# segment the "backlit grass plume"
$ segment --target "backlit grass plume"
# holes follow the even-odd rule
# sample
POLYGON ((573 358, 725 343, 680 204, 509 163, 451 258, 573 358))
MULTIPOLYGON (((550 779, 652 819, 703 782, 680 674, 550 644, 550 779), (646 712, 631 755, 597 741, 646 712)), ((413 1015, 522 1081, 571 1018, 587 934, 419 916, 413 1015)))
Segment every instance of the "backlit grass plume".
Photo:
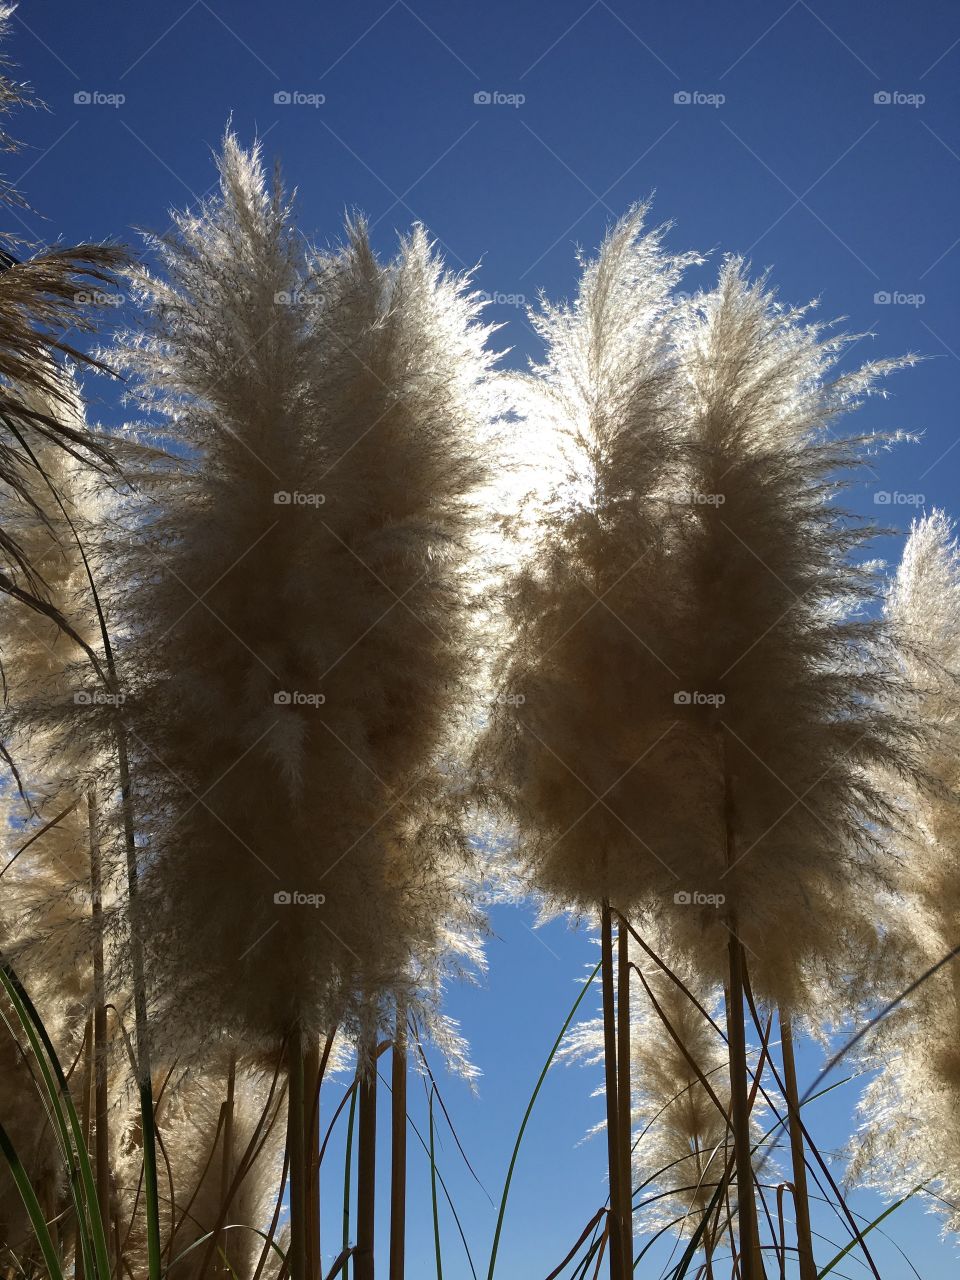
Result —
MULTIPOLYGON (((27 448, 22 423, 29 422, 34 438, 108 473, 113 466, 108 442, 74 417, 72 397, 57 366, 64 356, 86 367, 98 363, 67 338, 70 330, 81 333, 94 329, 99 310, 115 283, 115 272, 126 257, 120 249, 105 245, 86 244, 40 248, 21 246, 22 237, 7 234, 0 252, 0 486, 26 505, 35 501, 35 491, 46 470, 38 451, 27 448)), ((39 570, 10 529, 0 523, 0 592, 10 592, 36 605, 45 599, 39 570), (25 576, 26 582, 14 582, 14 573, 25 576)), ((31 87, 10 77, 10 61, 0 54, 0 117, 20 107, 39 105, 31 87)), ((23 196, 9 183, 0 179, 0 207, 26 205, 23 196)), ((0 44, 7 39, 15 5, 0 4, 0 44)), ((0 151, 16 151, 19 145, 4 128, 0 128, 0 151)))
POLYGON ((673 883, 661 848, 680 821, 681 801, 667 785, 671 761, 663 742, 673 716, 674 676, 669 651, 678 601, 669 536, 672 488, 682 457, 682 405, 675 350, 676 307, 671 293, 692 257, 667 253, 662 230, 643 232, 644 207, 639 207, 609 234, 597 259, 584 264, 577 301, 569 306, 545 306, 531 318, 546 345, 546 356, 523 387, 523 409, 543 439, 543 451, 559 458, 556 482, 541 517, 537 544, 506 585, 507 635, 490 722, 477 756, 482 777, 518 828, 518 845, 539 891, 581 911, 597 911, 604 898, 624 906, 638 900, 652 882, 673 883))
POLYGON ((220 192, 195 213, 175 215, 173 234, 153 244, 162 274, 134 277, 145 326, 117 354, 155 415, 141 429, 162 439, 170 454, 140 486, 144 499, 128 515, 132 547, 120 574, 131 590, 122 663, 136 757, 134 792, 148 850, 142 892, 151 927, 151 988, 197 1017, 196 1035, 219 1029, 265 1046, 324 1036, 339 1024, 370 1044, 378 1028, 392 1025, 395 1000, 409 1005, 438 983, 444 923, 461 913, 464 892, 455 747, 471 708, 472 597, 468 557, 478 510, 471 494, 485 479, 487 333, 465 280, 445 273, 423 231, 414 231, 388 265, 376 260, 362 223, 351 227, 344 248, 303 258, 283 192, 265 182, 258 149, 246 154, 229 135, 220 160, 220 192))
POLYGON ((537 889, 555 903, 601 916, 606 1044, 607 1131, 612 1215, 610 1262, 612 1277, 624 1276, 632 1250, 628 1196, 629 1094, 626 949, 621 927, 620 1061, 615 1062, 611 906, 625 914, 651 886, 672 884, 665 846, 681 835, 685 798, 671 785, 675 775, 667 715, 677 683, 669 654, 679 600, 671 540, 671 487, 682 458, 683 400, 676 355, 677 311, 672 291, 695 256, 670 254, 663 246, 664 230, 643 231, 646 206, 638 206, 609 233, 596 260, 584 262, 577 299, 569 306, 544 305, 531 318, 547 349, 543 363, 534 367, 520 394, 529 432, 557 462, 556 475, 527 552, 506 580, 503 655, 496 674, 497 694, 476 758, 483 788, 516 827, 519 855, 537 889))
MULTIPOLYGON (((6 802, 11 818, 5 829, 0 891, 3 959, 22 972, 59 1054, 77 1070, 74 1083, 89 1142, 95 1129, 98 1199, 108 1217, 109 1192, 106 997, 104 903, 120 921, 117 890, 103 875, 100 847, 118 825, 112 809, 117 776, 111 721, 116 706, 108 694, 92 572, 103 505, 87 466, 38 433, 32 416, 17 422, 24 446, 37 463, 30 473, 30 502, 19 502, 8 493, 0 504, 0 517, 44 582, 42 609, 8 593, 0 610, 0 654, 4 675, 4 705, 0 718, 0 733, 18 785, 9 782, 6 802)), ((30 392, 23 396, 27 408, 62 418, 73 430, 83 429, 83 415, 74 383, 63 377, 55 405, 30 392)), ((64 1167, 39 1094, 32 1084, 13 1109, 22 1124, 31 1114, 58 1168, 64 1167)), ((7 1105, 0 1105, 0 1122, 12 1120, 7 1105)), ((66 1209, 66 1202, 50 1207, 57 1215, 66 1209)))
MULTIPOLYGON (((885 986, 902 988, 941 961, 960 941, 960 842, 960 550, 953 521, 941 510, 914 522, 888 601, 888 612, 926 731, 922 761, 928 785, 901 790, 905 812, 903 860, 891 911, 887 914, 887 949, 896 956, 895 974, 885 986)), ((850 1176, 864 1179, 890 1194, 907 1195, 921 1182, 937 1193, 932 1203, 950 1233, 960 1231, 960 1055, 957 1042, 960 974, 956 958, 935 973, 881 1024, 868 1046, 865 1065, 879 1072, 867 1088, 860 1108, 865 1122, 859 1136, 850 1176)))
MULTIPOLYGON (((4 704, 0 714, 0 739, 12 774, 5 786, 0 866, 0 951, 5 961, 29 975, 32 997, 64 1062, 82 1061, 76 1079, 89 1078, 92 1064, 93 939, 90 827, 86 792, 96 774, 77 697, 96 687, 96 633, 78 538, 88 530, 94 507, 81 464, 49 442, 33 425, 33 411, 64 417, 67 404, 74 429, 83 422, 75 387, 67 380, 60 384, 60 404, 52 404, 33 392, 24 393, 18 431, 37 465, 29 471, 29 503, 0 488, 0 518, 44 583, 46 609, 37 609, 10 593, 0 607, 0 658, 4 674, 4 704)), ((46 1214, 53 1220, 67 1209, 65 1169, 47 1111, 8 1023, 0 1049, 5 1065, 0 1074, 0 1119, 39 1188, 46 1214)), ((5 1167, 0 1172, 0 1196, 6 1205, 0 1245, 27 1258, 27 1215, 5 1167)))
POLYGON ((127 571, 139 587, 130 616, 127 664, 142 803, 151 822, 151 868, 143 891, 156 896, 154 924, 175 985, 199 996, 198 1015, 274 1036, 300 1016, 324 1028, 345 1015, 350 1003, 396 981, 411 942, 410 923, 444 906, 428 897, 438 849, 459 836, 433 803, 453 770, 443 756, 465 688, 465 553, 471 525, 470 488, 479 481, 471 390, 484 371, 483 330, 471 324, 477 304, 438 269, 426 239, 417 232, 389 267, 379 265, 358 227, 344 251, 317 259, 305 275, 281 193, 266 191, 258 153, 244 154, 229 136, 221 162, 221 194, 196 215, 179 215, 176 235, 156 246, 166 278, 138 277, 148 334, 121 354, 162 416, 161 432, 175 459, 144 480, 148 500, 131 517, 135 544, 127 571))
MULTIPOLYGON (((571 468, 544 521, 539 546, 510 584, 506 615, 511 628, 499 681, 506 696, 494 710, 479 760, 517 823, 519 844, 538 889, 583 911, 610 901, 621 914, 655 919, 707 982, 723 981, 731 994, 731 1061, 741 1205, 752 1201, 742 1019, 742 941, 750 951, 753 989, 791 1011, 809 1004, 811 975, 843 971, 851 931, 846 918, 870 884, 884 884, 883 831, 893 819, 889 799, 873 781, 875 766, 906 772, 914 763, 912 724, 880 701, 898 684, 881 622, 866 616, 877 582, 853 558, 870 532, 852 524, 835 502, 839 474, 861 462, 869 441, 830 435, 836 420, 862 403, 881 376, 905 361, 879 361, 845 373, 836 368, 847 341, 810 322, 803 308, 786 308, 734 258, 723 264, 717 289, 682 306, 671 294, 685 260, 665 255, 657 234, 640 237, 638 213, 610 233, 597 261, 586 266, 576 307, 547 311, 539 323, 549 352, 530 389, 531 411, 563 442, 571 468)), ((760 1274, 760 1253, 744 1244, 749 1277, 760 1274)))
MULTIPOLYGON (((843 974, 862 944, 871 891, 890 881, 884 834, 896 820, 889 796, 876 781, 878 768, 904 773, 915 765, 916 724, 891 701, 900 684, 882 619, 868 611, 878 594, 877 579, 855 559, 872 529, 855 524, 835 501, 842 474, 862 464, 870 439, 832 434, 837 419, 860 406, 883 375, 910 360, 873 362, 847 373, 837 367, 848 340, 811 322, 805 309, 780 305, 763 280, 750 282, 742 261, 725 261, 716 291, 696 299, 686 315, 682 344, 686 383, 688 449, 683 476, 688 517, 679 524, 683 622, 674 652, 680 681, 675 729, 685 743, 688 766, 674 780, 687 802, 686 842, 672 865, 683 892, 666 904, 672 941, 709 978, 726 982, 741 1243, 748 1278, 762 1274, 748 1169, 749 1123, 742 1014, 746 956, 755 995, 779 1004, 784 1024, 784 1049, 792 1057, 791 1015, 814 1004, 818 976, 843 974)), ((807 1280, 815 1273, 809 1232, 801 1230, 800 1263, 807 1280)), ((803 1185, 802 1145, 795 1134, 795 1183, 803 1185)), ((794 1129, 799 1126, 795 1097, 789 1099, 794 1129)))
MULTIPOLYGON (((200 1064, 186 1070, 173 1064, 162 1088, 158 1086, 156 1115, 162 1162, 160 1185, 162 1239, 165 1264, 187 1277, 233 1274, 244 1280, 252 1276, 263 1249, 263 1232, 269 1222, 279 1190, 286 1123, 284 1095, 255 1063, 230 1064, 226 1053, 208 1052, 200 1064)), ((115 1127, 114 1158, 117 1180, 117 1220, 125 1267, 138 1277, 145 1274, 145 1239, 141 1215, 134 1210, 140 1186, 136 1112, 127 1108, 115 1127)), ((269 1251, 263 1275, 277 1275, 279 1257, 269 1251)))
POLYGON ((857 408, 882 376, 907 361, 878 361, 844 373, 836 367, 848 341, 809 321, 805 309, 784 307, 761 281, 751 284, 739 259, 725 262, 716 291, 697 300, 685 328, 683 343, 689 421, 688 454, 682 477, 690 516, 679 525, 683 623, 672 658, 682 682, 674 711, 675 730, 687 743, 689 765, 677 780, 689 806, 683 855, 672 860, 679 887, 711 896, 703 908, 670 905, 672 938, 718 979, 724 974, 730 914, 751 956, 751 979, 758 992, 793 1010, 806 1004, 805 978, 844 954, 844 914, 883 876, 881 833, 892 819, 889 799, 873 780, 877 763, 901 772, 914 764, 912 723, 881 702, 900 685, 882 620, 868 613, 880 590, 876 576, 855 557, 873 531, 852 521, 835 500, 845 471, 863 464, 870 437, 837 437, 832 430, 839 418, 857 408))

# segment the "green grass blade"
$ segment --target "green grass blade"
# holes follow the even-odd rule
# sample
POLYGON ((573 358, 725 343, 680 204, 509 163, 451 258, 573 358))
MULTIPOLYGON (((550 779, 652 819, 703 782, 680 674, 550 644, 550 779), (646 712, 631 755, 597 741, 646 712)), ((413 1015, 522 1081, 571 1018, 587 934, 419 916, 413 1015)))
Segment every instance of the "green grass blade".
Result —
MULTIPOLYGON (((438 1183, 450 1210, 457 1228, 473 1280, 477 1280, 477 1273, 473 1258, 464 1229, 453 1199, 441 1171, 438 1166, 436 1170, 438 1183)), ((429 1146, 408 1111, 407 1116, 407 1121, 424 1151, 429 1158, 429 1146)), ((385 1088, 389 1089, 389 1084, 381 1073, 380 1082, 385 1088)), ((478 1185, 482 1186, 477 1178, 478 1185)))
POLYGON ((77 1219, 77 1230, 87 1275, 103 1280, 110 1280, 111 1272, 105 1234, 96 1193, 95 1182, 81 1126, 65 1075, 42 1019, 12 967, 5 963, 0 969, 0 980, 23 1026, 40 1069, 60 1132, 61 1144, 70 1175, 71 1194, 77 1219))
POLYGON ((487 1280, 493 1280, 508 1196, 515 1168, 525 1131, 544 1080, 569 1026, 586 994, 600 970, 601 962, 598 962, 583 987, 566 1018, 542 1069, 526 1108, 513 1149, 501 1197, 488 1271, 487 1280))
POLYGON ((159 1220, 159 1193, 157 1169, 156 1140, 154 1125, 154 1111, 151 1081, 148 1077, 139 1081, 139 1088, 144 1176, 144 1187, 147 1227, 148 1274, 151 1280, 159 1280, 162 1273, 162 1255, 159 1220))
MULTIPOLYGON (((892 1204, 860 1232, 861 1236, 866 1236, 885 1219, 915 1195, 925 1188, 927 1182, 922 1182, 916 1186, 904 1196, 892 1204)), ((825 1276, 849 1253, 857 1246, 858 1241, 855 1237, 828 1262, 824 1268, 818 1272, 818 1280, 825 1276)))
POLYGON ((436 1087, 432 1085, 429 1097, 429 1152, 431 1167, 431 1192, 435 1247, 437 1280, 442 1280, 442 1255, 440 1235, 439 1212, 439 1205, 437 1193, 437 1187, 435 1155, 435 1130, 433 1102, 436 1087))
MULTIPOLYGON (((220 1228, 220 1232, 225 1232, 231 1230, 247 1230, 258 1236, 273 1249, 278 1256, 282 1264, 286 1262, 286 1254, 266 1232, 258 1228, 239 1223, 225 1224, 220 1228)), ((203 1235, 180 1253, 170 1262, 164 1274, 168 1274, 176 1264, 200 1247, 210 1241, 216 1233, 211 1231, 203 1235)), ((221 1249, 220 1254, 222 1259, 226 1261, 221 1249)))
POLYGON ((43 1214, 33 1188, 4 1127, 0 1123, 0 1149, 7 1162, 26 1209, 42 1252, 45 1263, 51 1280, 63 1280, 62 1272, 57 1254, 43 1214))

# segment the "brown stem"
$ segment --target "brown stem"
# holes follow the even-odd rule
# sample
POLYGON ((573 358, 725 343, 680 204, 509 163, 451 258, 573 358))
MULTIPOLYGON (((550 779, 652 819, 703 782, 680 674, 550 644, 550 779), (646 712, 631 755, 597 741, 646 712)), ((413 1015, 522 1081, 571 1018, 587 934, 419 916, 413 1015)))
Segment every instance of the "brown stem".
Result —
POLYGON ((610 1280, 628 1280, 623 1258, 624 1222, 619 1145, 617 1066, 617 1026, 615 1012, 615 988, 612 935, 612 914, 609 902, 604 898, 601 909, 601 962, 604 1041, 605 1089, 610 1199, 609 1238, 610 1280))
POLYGON ((306 1267, 309 1280, 319 1280, 321 1262, 320 1255, 319 1186, 319 1167, 314 1159, 319 1145, 319 1118, 320 1054, 319 1039, 312 1036, 304 1054, 305 1108, 305 1130, 304 1134, 305 1154, 309 1171, 307 1186, 306 1231, 306 1267))
POLYGON ((633 1252, 632 1178, 631 1157, 631 1080, 630 1057, 630 979, 629 934, 624 916, 618 915, 617 1063, 618 1151, 620 1166, 623 1224, 623 1255, 626 1274, 631 1275, 633 1252))
POLYGON ((793 1178, 799 1267, 801 1280, 816 1280, 817 1272, 814 1260, 803 1137, 801 1124, 791 1016, 780 1010, 782 1058, 784 1069, 785 1094, 788 1107, 789 1131, 793 1169, 793 1178))
POLYGON ((375 1038, 371 1038, 359 1089, 358 1159, 357 1170, 357 1236, 354 1269, 355 1280, 374 1280, 375 1212, 376 1168, 377 1048, 375 1038))
MULTIPOLYGON (((702 1237, 702 1245, 704 1253, 704 1274, 705 1280, 714 1280, 713 1261, 714 1245, 712 1232, 708 1221, 705 1225, 702 1237)), ((694 1151, 695 1167, 698 1188, 702 1187, 706 1174, 706 1169, 702 1157, 703 1153, 700 1146, 699 1137, 694 1137, 694 1151)))
MULTIPOLYGON (((765 1280, 754 1195, 752 1157, 750 1134, 750 1106, 747 1089, 748 1080, 744 1020, 744 951, 739 937, 736 910, 729 909, 725 921, 728 931, 729 985, 726 991, 728 1046, 731 1092, 731 1114, 735 1155, 738 1199, 737 1212, 740 1240, 741 1268, 743 1280, 765 1280)), ((723 794, 725 861, 727 873, 737 864, 736 826, 733 779, 730 772, 725 739, 721 730, 719 740, 723 794)))
POLYGON ((291 1031, 288 1048, 289 1100, 288 1107, 287 1147, 290 1169, 290 1238, 289 1261, 291 1280, 306 1280, 306 1186, 309 1180, 304 1148, 304 1040, 302 1028, 298 1022, 291 1031))
MULTIPOLYGON (((81 1110, 80 1117, 82 1140, 88 1153, 90 1148, 91 1094, 93 1076, 92 1065, 93 1043, 93 1018, 90 1014, 86 1020, 82 1047, 83 1067, 81 1082, 81 1110)), ((75 1248, 74 1252, 75 1264, 75 1280, 84 1280, 83 1251, 80 1242, 78 1229, 75 1235, 75 1248)))
POLYGON ((727 993, 729 1060, 737 1189, 737 1211, 743 1280, 762 1280, 764 1273, 760 1254, 753 1186, 752 1161, 750 1134, 750 1112, 747 1094, 747 1066, 744 1025, 742 946, 732 931, 729 943, 729 986, 727 993))
POLYGON ((407 1161, 407 1122, 406 1109, 407 1087, 407 1051, 406 1006, 402 998, 397 998, 396 1017, 391 1068, 391 1175, 389 1280, 404 1280, 405 1256, 406 1167, 407 1161))
MULTIPOLYGON (((231 1188, 233 1163, 236 1068, 236 1054, 231 1052, 228 1069, 226 1098, 223 1105, 222 1146, 221 1154, 220 1205, 225 1206, 231 1188)), ((221 1232, 218 1236, 218 1247, 222 1252, 217 1269, 228 1276, 231 1270, 229 1260, 227 1235, 221 1232)))
POLYGON ((115 1256, 113 1274, 120 1276, 126 1261, 123 1255, 123 1247, 121 1239, 121 1228, 119 1215, 114 1215, 113 1220, 113 1239, 115 1256))
POLYGON ((289 1149, 284 1155, 280 1185, 275 1202, 270 1225, 253 1276, 253 1280, 259 1280, 271 1250, 278 1226, 285 1188, 287 1183, 289 1163, 289 1149))

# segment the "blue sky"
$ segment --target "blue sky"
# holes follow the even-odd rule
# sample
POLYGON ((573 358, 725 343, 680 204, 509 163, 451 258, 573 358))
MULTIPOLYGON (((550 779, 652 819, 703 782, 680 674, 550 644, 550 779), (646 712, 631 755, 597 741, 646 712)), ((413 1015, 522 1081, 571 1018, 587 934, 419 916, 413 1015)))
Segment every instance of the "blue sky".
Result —
MULTIPOLYGON (((921 440, 884 455, 850 498, 858 511, 904 526, 916 509, 939 504, 960 515, 957 442, 960 147, 960 8, 947 2, 754 0, 629 5, 623 0, 442 4, 437 0, 361 0, 338 6, 295 0, 176 0, 159 7, 104 0, 91 7, 22 1, 9 51, 50 107, 12 122, 27 147, 4 163, 38 213, 8 214, 9 228, 33 239, 132 238, 134 226, 164 230, 167 210, 203 197, 214 180, 211 156, 229 116, 244 141, 258 133, 299 191, 299 223, 309 237, 336 239, 346 209, 364 210, 385 253, 415 218, 426 223, 455 267, 479 264, 477 286, 491 294, 511 366, 538 350, 518 300, 569 294, 576 282, 575 247, 595 248, 610 220, 653 191, 657 220, 673 219, 675 246, 745 254, 794 302, 819 296, 824 317, 845 316, 848 330, 870 333, 853 356, 919 352, 930 359, 892 379, 890 399, 870 406, 862 425, 922 432, 921 440)), ((589 935, 556 923, 535 933, 526 907, 495 908, 488 981, 475 990, 451 992, 449 1008, 461 1020, 483 1074, 476 1101, 451 1082, 447 1097, 478 1175, 495 1197, 525 1101, 593 950, 589 935)), ((514 1280, 547 1274, 604 1196, 602 1143, 575 1144, 601 1113, 590 1072, 564 1067, 549 1079, 517 1176, 498 1276, 514 1280)), ((935 1222, 909 1206, 887 1224, 926 1280, 954 1274, 954 1249, 939 1244, 935 1222)), ((494 1214, 446 1138, 441 1158, 477 1256, 486 1257, 494 1214)), ((410 1229, 411 1276, 430 1274, 432 1247, 424 1163, 415 1157, 415 1207, 410 1229)), ((814 1128, 827 1149, 837 1148, 850 1130, 851 1085, 818 1104, 814 1128)), ((876 1251, 890 1277, 909 1274, 897 1252, 881 1241, 876 1251)), ((101 382, 94 389, 104 421, 118 416, 111 394, 101 382)), ((470 1275, 451 1246, 446 1280, 470 1275)), ((800 1061, 809 1080, 820 1054, 807 1048, 800 1061)), ((878 1200, 863 1194, 853 1206, 870 1215, 878 1200)), ((337 1222, 331 1213, 325 1249, 333 1250, 337 1222)))

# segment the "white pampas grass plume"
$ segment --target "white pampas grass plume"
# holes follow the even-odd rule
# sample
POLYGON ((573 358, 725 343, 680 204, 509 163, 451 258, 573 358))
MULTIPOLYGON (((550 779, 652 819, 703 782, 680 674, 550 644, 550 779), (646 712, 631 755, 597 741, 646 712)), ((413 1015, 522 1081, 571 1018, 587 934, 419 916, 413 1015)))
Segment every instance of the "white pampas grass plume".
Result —
MULTIPOLYGON (((895 997, 960 943, 960 867, 957 854, 960 829, 960 556, 955 525, 942 510, 914 522, 888 600, 888 614, 901 650, 904 672, 914 692, 916 711, 926 728, 921 759, 926 786, 900 786, 902 822, 902 860, 894 890, 884 903, 883 966, 877 988, 882 999, 895 997)), ((878 1072, 865 1091, 860 1108, 863 1119, 848 1177, 875 1186, 889 1195, 907 1195, 921 1182, 934 1192, 930 1207, 942 1217, 945 1231, 960 1233, 960 1052, 957 1047, 957 1013, 960 1006, 960 971, 955 957, 925 982, 875 1030, 862 1057, 864 1068, 878 1072)))
POLYGON ((176 215, 173 234, 154 245, 163 274, 138 273, 135 281, 146 329, 117 352, 154 416, 140 427, 169 448, 142 484, 143 501, 127 515, 132 545, 118 578, 136 588, 126 607, 121 666, 130 688, 129 719, 134 734, 136 799, 149 848, 142 893, 151 922, 154 985, 208 1028, 221 1027, 275 1044, 298 1019, 314 1035, 342 1023, 358 1032, 387 1019, 395 992, 437 987, 432 957, 448 953, 443 928, 465 914, 456 748, 470 712, 471 591, 468 556, 478 514, 471 495, 485 477, 487 334, 465 280, 445 274, 424 232, 415 230, 389 265, 379 263, 359 222, 342 249, 301 258, 284 195, 266 184, 258 149, 245 153, 228 134, 220 161, 220 191, 196 213, 176 215))
POLYGON ((508 577, 495 700, 476 760, 483 796, 515 824, 520 855, 537 889, 561 905, 593 912, 606 897, 625 910, 654 883, 669 883, 664 847, 680 829, 682 801, 672 786, 668 736, 675 687, 669 650, 678 598, 669 538, 670 493, 681 458, 683 417, 675 347, 677 314, 672 292, 693 256, 670 254, 663 246, 664 229, 644 232, 645 206, 638 206, 609 233, 596 259, 584 263, 578 296, 571 306, 544 305, 531 319, 546 344, 546 355, 523 385, 522 405, 531 433, 560 461, 528 555, 508 577))

